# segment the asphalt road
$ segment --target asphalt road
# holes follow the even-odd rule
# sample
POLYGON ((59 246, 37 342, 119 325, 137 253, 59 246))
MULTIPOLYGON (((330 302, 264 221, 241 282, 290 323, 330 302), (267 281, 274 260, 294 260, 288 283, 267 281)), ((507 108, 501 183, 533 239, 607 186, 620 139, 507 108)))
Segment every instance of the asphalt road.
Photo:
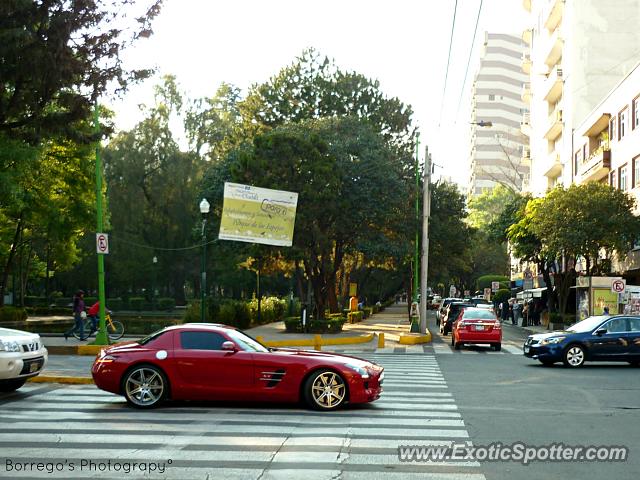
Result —
MULTIPOLYGON (((536 447, 558 443, 571 446, 625 446, 630 449, 628 460, 622 463, 538 462, 528 465, 516 463, 481 462, 481 468, 487 479, 495 480, 510 479, 637 479, 640 466, 640 369, 621 363, 587 363, 580 369, 570 369, 558 364, 553 367, 544 367, 538 362, 519 355, 473 355, 437 355, 440 367, 457 404, 474 445, 489 445, 497 441, 506 446, 519 441, 536 447)), ((521 329, 505 325, 503 343, 521 344, 527 336, 521 329)), ((433 342, 450 342, 450 336, 443 338, 437 332, 433 342)))

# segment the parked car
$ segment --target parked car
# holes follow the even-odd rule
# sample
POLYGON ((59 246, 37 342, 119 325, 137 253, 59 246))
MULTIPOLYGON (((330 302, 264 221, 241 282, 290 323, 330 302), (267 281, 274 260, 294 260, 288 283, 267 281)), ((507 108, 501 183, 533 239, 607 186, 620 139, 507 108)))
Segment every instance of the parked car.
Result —
POLYGON ((458 317, 458 316, 462 310, 469 307, 473 307, 473 304, 465 302, 455 301, 450 303, 447 307, 444 315, 440 322, 440 333, 447 336, 451 332, 453 323, 458 317))
POLYGON ((38 375, 45 366, 48 359, 48 353, 41 341, 39 335, 29 332, 5 328, 0 328, 0 392, 6 392, 13 391, 23 386, 27 379, 38 375))
POLYGON ((460 312, 452 327, 452 334, 451 343, 454 348, 457 349, 466 344, 488 344, 497 351, 501 351, 502 335, 501 323, 493 311, 485 308, 480 308, 466 307, 460 312))
POLYGON ((381 396, 384 377, 383 368, 375 363, 353 357, 322 352, 287 349, 269 349, 237 329, 219 324, 184 324, 163 329, 139 341, 124 343, 102 350, 95 360, 92 369, 92 375, 98 388, 124 396, 129 404, 138 408, 152 408, 169 399, 182 400, 207 400, 289 402, 303 401, 312 408, 320 410, 333 410, 349 402, 354 404, 374 401, 381 396))
POLYGON ((439 326, 445 314, 447 307, 451 302, 458 301, 462 301, 462 299, 461 298, 451 297, 447 297, 449 298, 444 298, 441 302, 437 317, 436 318, 436 324, 439 326))
POLYGON ((485 305, 493 306, 493 303, 487 300, 483 297, 475 297, 471 299, 468 301, 474 305, 474 306, 485 305))
POLYGON ((575 324, 563 331, 557 331, 529 336, 523 346, 525 356, 538 360, 546 366, 561 361, 568 367, 581 367, 585 361, 624 361, 636 366, 640 366, 640 316, 620 315, 614 316, 593 316, 575 324))
POLYGON ((439 295, 433 295, 428 305, 428 308, 434 310, 438 310, 440 307, 442 301, 442 297, 439 295))

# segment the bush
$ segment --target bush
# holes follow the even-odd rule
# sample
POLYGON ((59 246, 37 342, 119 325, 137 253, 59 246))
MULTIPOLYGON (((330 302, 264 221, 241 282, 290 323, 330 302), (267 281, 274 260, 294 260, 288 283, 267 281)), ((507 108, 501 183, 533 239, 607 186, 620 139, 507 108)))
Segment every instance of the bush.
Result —
POLYGON ((9 306, 0 307, 0 322, 13 322, 26 321, 27 317, 27 313, 25 309, 17 307, 9 306))
POLYGON ((298 333, 302 332, 302 326, 300 317, 288 317, 284 319, 285 328, 287 332, 292 333, 298 333))
POLYGON ((67 307, 71 308, 73 303, 73 299, 71 298, 66 297, 62 297, 60 298, 56 298, 53 303, 58 307, 67 307))
POLYGON ((310 322, 309 329, 311 333, 337 333, 341 331, 346 319, 345 317, 338 317, 336 318, 328 318, 324 320, 313 320, 310 322))
POLYGON ((48 306, 48 303, 46 297, 34 296, 25 296, 24 299, 24 305, 27 307, 44 307, 48 306))
POLYGON ((500 304, 498 303, 504 302, 511 298, 511 294, 510 290, 506 289, 500 289, 494 294, 493 299, 494 302, 500 304))
POLYGON ((29 316, 40 316, 57 315, 61 315, 72 316, 72 311, 67 307, 57 307, 27 307, 25 310, 29 316))
POLYGON ((171 297, 161 297, 155 300, 155 302, 158 309, 163 310, 167 310, 169 311, 174 309, 175 305, 175 299, 171 297))
POLYGON ((118 311, 123 310, 124 304, 123 300, 120 298, 109 298, 107 299, 106 300, 106 306, 109 310, 118 311))
POLYGON ((359 322, 363 320, 363 312, 361 311, 357 311, 353 312, 349 312, 347 317, 350 324, 351 323, 355 323, 359 322))
POLYGON ((138 311, 142 311, 145 302, 145 298, 143 297, 131 297, 129 300, 129 307, 131 310, 138 311))
POLYGON ((374 310, 370 307, 363 307, 362 312, 363 310, 363 317, 364 319, 368 318, 372 315, 373 311, 374 310))
MULTIPOLYGON (((282 320, 288 307, 288 303, 286 300, 275 297, 263 297, 261 303, 261 313, 260 324, 268 323, 282 320)), ((248 303, 251 319, 251 323, 258 324, 257 314, 258 300, 255 298, 248 303)))

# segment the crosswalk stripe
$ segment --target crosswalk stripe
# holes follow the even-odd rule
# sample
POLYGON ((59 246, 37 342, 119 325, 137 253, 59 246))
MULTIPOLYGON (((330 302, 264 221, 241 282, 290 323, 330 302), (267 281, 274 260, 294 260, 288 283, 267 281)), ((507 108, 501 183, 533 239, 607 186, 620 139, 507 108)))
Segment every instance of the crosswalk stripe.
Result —
MULTIPOLYGON (((92 461, 153 462, 173 461, 161 477, 168 479, 215 478, 277 480, 312 477, 320 479, 338 477, 342 480, 368 480, 382 474, 388 480, 485 480, 477 462, 442 461, 425 463, 400 461, 397 452, 400 445, 445 446, 452 442, 469 442, 469 434, 455 400, 439 367, 436 348, 430 354, 420 346, 420 353, 415 349, 405 349, 403 353, 364 354, 364 358, 375 361, 386 369, 381 399, 368 405, 350 407, 333 412, 312 411, 298 405, 276 406, 241 406, 225 404, 168 404, 160 409, 141 411, 129 408, 122 397, 97 390, 94 386, 64 386, 22 398, 17 396, 3 403, 0 412, 0 447, 5 457, 29 462, 79 461, 86 458, 92 461)), ((63 472, 60 476, 72 478, 122 478, 123 472, 106 471, 63 472)), ((51 478, 47 472, 29 471, 20 474, 30 478, 51 478)), ((36 388, 28 385, 22 391, 29 392, 36 388)), ((141 476, 140 472, 132 472, 132 479, 141 476)), ((6 473, 0 464, 0 476, 6 473)))

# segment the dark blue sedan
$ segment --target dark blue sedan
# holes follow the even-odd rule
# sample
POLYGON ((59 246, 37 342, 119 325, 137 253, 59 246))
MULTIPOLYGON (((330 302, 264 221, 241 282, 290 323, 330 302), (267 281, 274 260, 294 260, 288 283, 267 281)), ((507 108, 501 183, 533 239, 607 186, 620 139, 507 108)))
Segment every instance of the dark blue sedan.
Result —
POLYGON ((635 366, 640 366, 640 316, 617 315, 615 316, 593 316, 575 324, 563 331, 557 331, 541 334, 535 334, 528 337, 523 346, 525 356, 538 360, 546 366, 561 361, 569 367, 581 367, 585 361, 619 361, 628 362, 635 366))

